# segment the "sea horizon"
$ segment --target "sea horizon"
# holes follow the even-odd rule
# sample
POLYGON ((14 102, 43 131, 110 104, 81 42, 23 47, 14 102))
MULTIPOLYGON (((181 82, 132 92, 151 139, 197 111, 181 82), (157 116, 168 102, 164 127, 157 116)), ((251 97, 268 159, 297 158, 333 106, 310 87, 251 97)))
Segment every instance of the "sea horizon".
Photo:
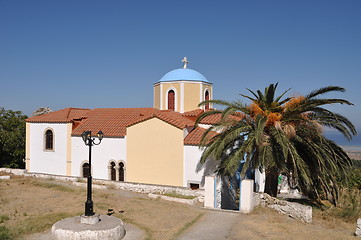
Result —
POLYGON ((341 133, 334 131, 328 131, 324 133, 325 137, 337 143, 338 145, 351 150, 360 150, 361 152, 361 136, 359 135, 354 136, 351 141, 347 140, 341 133))

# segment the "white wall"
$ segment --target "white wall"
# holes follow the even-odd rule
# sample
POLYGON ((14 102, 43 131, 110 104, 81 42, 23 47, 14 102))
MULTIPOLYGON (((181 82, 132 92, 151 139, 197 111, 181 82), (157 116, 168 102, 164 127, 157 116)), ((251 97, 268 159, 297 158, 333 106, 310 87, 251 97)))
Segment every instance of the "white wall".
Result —
POLYGON ((197 174, 196 170, 203 151, 197 146, 186 145, 185 147, 184 145, 184 172, 183 183, 183 187, 187 187, 189 186, 189 182, 194 183, 199 183, 201 188, 202 187, 200 183, 201 183, 203 175, 203 169, 201 169, 197 174))
MULTIPOLYGON (((110 161, 113 160, 117 163, 117 162, 122 161, 125 163, 125 169, 126 167, 126 142, 125 138, 107 138, 105 137, 99 145, 92 146, 92 172, 93 178, 102 179, 108 179, 108 166, 110 161)), ((83 162, 88 162, 89 154, 89 147, 85 145, 81 137, 76 137, 72 136, 72 176, 81 176, 82 174, 81 170, 83 162)), ((126 176, 126 170, 125 171, 125 178, 126 176)), ((97 143, 97 139, 94 141, 97 143)))
POLYGON ((51 174, 62 175, 66 175, 66 171, 67 137, 67 123, 31 123, 30 126, 30 172, 46 173, 51 174), (47 129, 52 129, 54 134, 54 147, 53 151, 45 150, 45 139, 44 134, 47 129))

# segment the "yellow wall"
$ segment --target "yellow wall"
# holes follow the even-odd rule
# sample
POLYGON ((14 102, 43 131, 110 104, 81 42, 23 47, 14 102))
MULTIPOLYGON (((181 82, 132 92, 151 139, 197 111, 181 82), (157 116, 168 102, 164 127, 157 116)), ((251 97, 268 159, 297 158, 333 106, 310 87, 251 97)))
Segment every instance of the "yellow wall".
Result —
POLYGON ((26 125, 26 152, 25 156, 26 162, 26 170, 29 171, 30 171, 30 123, 27 122, 26 125))
POLYGON ((180 93, 181 95, 180 87, 180 83, 162 83, 162 87, 163 105, 162 109, 168 109, 167 103, 168 91, 172 88, 176 89, 175 90, 176 97, 175 108, 176 111, 180 111, 180 93))
POLYGON ((154 86, 154 108, 160 109, 160 84, 158 84, 154 86))
POLYGON ((72 127, 72 123, 67 123, 67 158, 66 162, 67 172, 67 176, 71 176, 71 163, 72 165, 71 156, 71 137, 72 127))
POLYGON ((190 111, 198 108, 198 104, 200 103, 200 90, 201 84, 199 83, 184 83, 184 111, 190 111))
POLYGON ((157 118, 153 118, 151 119, 137 124, 128 128, 127 129, 126 145, 127 159, 127 181, 132 182, 139 182, 151 184, 169 185, 176 186, 183 186, 183 130, 177 128, 157 118))

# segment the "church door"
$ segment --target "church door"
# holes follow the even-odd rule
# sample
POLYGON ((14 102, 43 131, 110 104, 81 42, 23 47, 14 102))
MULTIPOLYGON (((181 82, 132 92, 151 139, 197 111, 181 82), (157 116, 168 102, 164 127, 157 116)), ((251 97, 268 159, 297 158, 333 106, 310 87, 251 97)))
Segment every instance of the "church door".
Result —
POLYGON ((175 92, 172 90, 171 89, 168 93, 168 110, 173 110, 174 112, 175 108, 175 92))
POLYGON ((90 174, 89 164, 88 163, 84 163, 82 166, 82 173, 83 177, 88 177, 90 174))
MULTIPOLYGON (((209 99, 209 94, 208 89, 205 93, 205 101, 208 101, 209 99)), ((205 106, 205 108, 207 111, 210 107, 209 103, 208 102, 205 106)))
POLYGON ((119 165, 119 181, 124 181, 124 163, 120 162, 119 165))
POLYGON ((115 182, 116 178, 116 174, 115 163, 113 162, 111 162, 111 180, 114 180, 115 182))

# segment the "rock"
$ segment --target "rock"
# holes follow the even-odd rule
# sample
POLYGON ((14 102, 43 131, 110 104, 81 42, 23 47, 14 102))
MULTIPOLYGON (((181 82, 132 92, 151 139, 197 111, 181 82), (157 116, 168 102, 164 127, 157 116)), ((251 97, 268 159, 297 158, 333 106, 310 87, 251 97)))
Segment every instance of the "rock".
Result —
POLYGON ((52 110, 48 107, 41 107, 37 109, 37 110, 32 113, 31 117, 32 117, 36 116, 41 115, 52 112, 52 110))
POLYGON ((355 234, 357 237, 361 237, 361 219, 360 217, 357 221, 357 225, 356 229, 355 234))
POLYGON ((258 205, 276 210, 278 212, 289 216, 295 219, 298 219, 302 221, 307 223, 311 223, 312 221, 312 207, 303 205, 298 203, 285 201, 286 200, 280 200, 269 195, 265 193, 261 193, 259 194, 255 194, 255 204, 258 205))

